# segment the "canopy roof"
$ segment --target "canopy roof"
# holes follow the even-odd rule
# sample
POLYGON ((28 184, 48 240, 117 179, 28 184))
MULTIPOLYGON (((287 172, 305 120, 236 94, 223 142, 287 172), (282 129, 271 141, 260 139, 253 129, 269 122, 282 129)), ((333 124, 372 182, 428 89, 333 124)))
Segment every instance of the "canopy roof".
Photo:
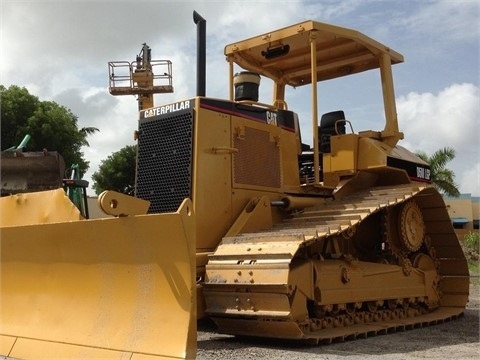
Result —
POLYGON ((255 72, 272 79, 277 83, 289 85, 295 87, 311 83, 312 79, 311 59, 312 55, 311 38, 315 42, 317 82, 381 67, 379 61, 379 54, 388 54, 392 64, 403 62, 403 56, 395 51, 357 31, 341 27, 314 21, 307 21, 245 40, 230 44, 225 47, 225 54, 228 60, 234 62, 247 71, 255 72))

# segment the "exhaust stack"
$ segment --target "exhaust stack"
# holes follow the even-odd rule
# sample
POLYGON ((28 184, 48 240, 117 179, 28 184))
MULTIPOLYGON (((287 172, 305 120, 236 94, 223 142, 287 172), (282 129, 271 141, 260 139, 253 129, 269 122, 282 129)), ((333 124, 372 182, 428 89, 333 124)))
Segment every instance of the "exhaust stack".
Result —
POLYGON ((200 15, 195 11, 193 13, 193 19, 197 27, 197 85, 196 96, 206 96, 206 20, 200 15))

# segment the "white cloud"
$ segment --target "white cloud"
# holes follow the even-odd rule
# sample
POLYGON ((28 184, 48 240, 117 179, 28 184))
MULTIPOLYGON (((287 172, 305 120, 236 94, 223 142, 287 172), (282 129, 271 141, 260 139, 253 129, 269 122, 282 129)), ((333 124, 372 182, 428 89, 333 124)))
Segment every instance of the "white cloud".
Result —
POLYGON ((460 177, 458 177, 460 187, 463 193, 469 193, 475 196, 480 196, 480 162, 477 161, 476 163, 472 164, 471 168, 468 169, 463 172, 460 177))
POLYGON ((417 36, 427 35, 432 36, 437 38, 439 31, 442 35, 443 41, 447 40, 458 41, 478 41, 480 29, 478 20, 480 12, 480 3, 475 0, 462 0, 458 1, 446 0, 431 1, 418 8, 416 11, 403 18, 399 18, 395 23, 411 29, 412 33, 417 34, 417 36))
POLYGON ((480 194, 480 189, 478 181, 478 172, 480 168, 480 149, 479 145, 480 123, 480 91, 478 85, 466 84, 453 84, 436 94, 428 93, 410 93, 397 99, 397 106, 400 128, 406 134, 402 145, 413 151, 420 150, 430 154, 443 147, 451 147, 456 150, 456 158, 448 165, 456 174, 456 178, 460 183, 461 191, 480 194), (477 176, 471 176, 477 171, 477 176))
POLYGON ((408 134, 407 141, 421 150, 430 151, 438 149, 440 144, 464 150, 468 150, 472 145, 478 142, 480 108, 479 104, 480 96, 479 87, 472 84, 454 84, 439 92, 437 96, 431 93, 410 93, 397 99, 397 105, 401 128, 408 134))

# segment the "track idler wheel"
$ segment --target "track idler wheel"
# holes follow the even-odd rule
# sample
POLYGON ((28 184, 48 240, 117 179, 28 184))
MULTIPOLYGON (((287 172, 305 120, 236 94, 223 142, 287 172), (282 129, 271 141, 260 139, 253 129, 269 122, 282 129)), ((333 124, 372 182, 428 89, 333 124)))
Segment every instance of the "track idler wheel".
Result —
POLYGON ((399 215, 400 235, 400 240, 402 244, 408 251, 415 252, 421 247, 425 234, 425 226, 421 210, 415 202, 411 200, 405 203, 405 204, 400 211, 399 215))
POLYGON ((423 271, 429 271, 436 270, 436 268, 434 260, 429 256, 425 254, 416 254, 412 260, 412 264, 414 268, 417 268, 423 271))

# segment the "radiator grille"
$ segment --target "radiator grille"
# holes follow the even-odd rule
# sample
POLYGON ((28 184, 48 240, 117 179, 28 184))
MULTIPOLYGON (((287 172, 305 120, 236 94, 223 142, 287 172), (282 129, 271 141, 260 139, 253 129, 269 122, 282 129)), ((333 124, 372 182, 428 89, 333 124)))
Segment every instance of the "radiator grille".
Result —
POLYGON ((280 164, 280 154, 278 146, 275 142, 270 140, 270 133, 253 128, 245 127, 245 136, 242 138, 235 138, 233 146, 239 150, 234 156, 234 181, 238 184, 271 187, 279 188, 281 183, 280 164))
POLYGON ((136 190, 136 196, 151 202, 149 213, 175 212, 186 197, 191 198, 193 119, 193 110, 176 112, 168 117, 140 120, 139 127, 138 152, 136 190))

